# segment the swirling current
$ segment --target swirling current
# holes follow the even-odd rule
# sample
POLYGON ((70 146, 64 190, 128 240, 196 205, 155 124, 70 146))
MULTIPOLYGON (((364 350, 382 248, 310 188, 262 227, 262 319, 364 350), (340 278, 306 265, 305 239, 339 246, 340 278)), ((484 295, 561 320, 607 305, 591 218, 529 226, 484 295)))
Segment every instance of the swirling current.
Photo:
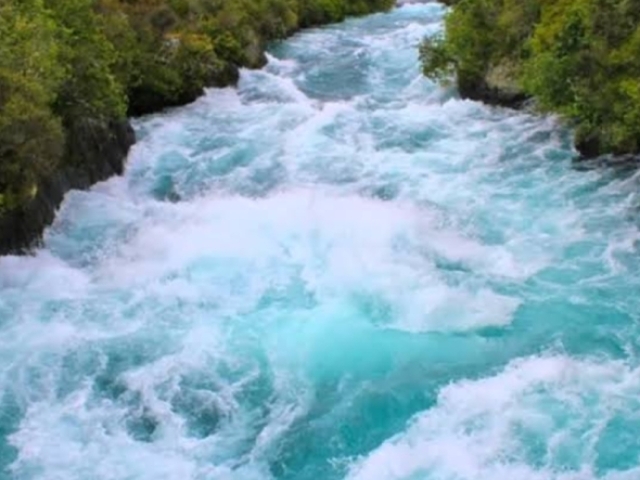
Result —
POLYGON ((87 192, 71 191, 35 256, 0 258, 0 478, 20 480, 636 480, 640 478, 640 272, 637 173, 608 168, 575 169, 571 133, 554 119, 460 100, 454 90, 434 85, 420 75, 416 46, 424 36, 441 30, 444 7, 437 4, 408 4, 394 10, 299 34, 270 48, 269 64, 260 71, 243 71, 238 89, 212 89, 192 105, 135 121, 139 140, 130 155, 126 175, 103 182, 87 192))

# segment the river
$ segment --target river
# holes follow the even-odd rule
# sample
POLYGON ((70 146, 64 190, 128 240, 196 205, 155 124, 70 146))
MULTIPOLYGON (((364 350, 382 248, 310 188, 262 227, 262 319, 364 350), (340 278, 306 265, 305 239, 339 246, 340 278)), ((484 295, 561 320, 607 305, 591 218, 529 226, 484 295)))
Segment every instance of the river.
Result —
POLYGON ((271 48, 269 64, 261 71, 244 71, 238 89, 213 89, 192 105, 135 121, 139 141, 131 153, 126 174, 95 186, 91 191, 69 193, 41 248, 33 257, 3 257, 0 264, 0 477, 19 480, 637 480, 640 476, 640 287, 639 176, 626 170, 573 168, 572 134, 554 119, 461 101, 452 89, 438 87, 420 76, 416 46, 423 37, 441 29, 444 9, 436 4, 408 4, 389 12, 304 32, 271 48))

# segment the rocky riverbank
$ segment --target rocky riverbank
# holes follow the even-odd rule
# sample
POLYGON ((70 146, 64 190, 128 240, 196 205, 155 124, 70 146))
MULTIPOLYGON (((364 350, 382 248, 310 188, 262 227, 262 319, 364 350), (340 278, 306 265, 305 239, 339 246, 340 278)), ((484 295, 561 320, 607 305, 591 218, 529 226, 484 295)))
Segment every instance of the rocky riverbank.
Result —
POLYGON ((203 93, 205 87, 222 87, 237 84, 240 68, 258 68, 266 64, 265 49, 269 41, 286 37, 303 28, 341 21, 347 16, 387 10, 394 5, 394 0, 271 0, 264 2, 249 0, 230 0, 223 2, 212 0, 142 0, 135 2, 117 0, 20 2, 11 0, 0 7, 0 255, 24 253, 39 244, 43 231, 52 221, 65 193, 71 189, 84 189, 115 174, 123 173, 128 150, 135 141, 135 135, 127 118, 151 113, 192 102, 203 93))
POLYGON ((52 172, 41 180, 32 198, 18 208, 11 210, 0 215, 0 254, 24 252, 40 238, 43 231, 53 220, 57 209, 68 191, 72 189, 85 189, 98 182, 123 173, 128 151, 135 141, 135 135, 133 129, 128 121, 118 121, 106 122, 86 120, 70 127, 70 132, 64 165, 52 172))
POLYGON ((538 111, 558 114, 574 127, 576 148, 584 159, 607 154, 632 157, 640 152, 640 85, 637 80, 640 69, 640 8, 638 3, 621 0, 569 0, 561 2, 546 2, 539 0, 525 0, 521 2, 506 2, 499 0, 450 0, 451 9, 446 19, 444 35, 427 38, 420 49, 425 75, 437 81, 456 79, 462 97, 508 106, 519 106, 528 98, 532 98, 538 111))

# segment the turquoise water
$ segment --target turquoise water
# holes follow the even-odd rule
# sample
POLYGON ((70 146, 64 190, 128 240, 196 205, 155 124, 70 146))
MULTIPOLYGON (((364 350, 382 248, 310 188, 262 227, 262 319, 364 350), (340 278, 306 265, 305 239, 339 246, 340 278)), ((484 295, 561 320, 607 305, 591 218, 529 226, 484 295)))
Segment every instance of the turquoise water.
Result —
POLYGON ((440 5, 404 5, 394 11, 303 33, 271 49, 270 63, 263 71, 244 71, 238 90, 212 90, 192 105, 136 122, 140 141, 132 151, 126 175, 68 195, 43 248, 32 258, 0 258, 0 467, 3 478, 57 480, 331 480, 635 480, 640 478, 640 285, 638 174, 607 169, 572 169, 571 135, 554 120, 470 103, 420 77, 415 47, 422 37, 441 29, 440 5))

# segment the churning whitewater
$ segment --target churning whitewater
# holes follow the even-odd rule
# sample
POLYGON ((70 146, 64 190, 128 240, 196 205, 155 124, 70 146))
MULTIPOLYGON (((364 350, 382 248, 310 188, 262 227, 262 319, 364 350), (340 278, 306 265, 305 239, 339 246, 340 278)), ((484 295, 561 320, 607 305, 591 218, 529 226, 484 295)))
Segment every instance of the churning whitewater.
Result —
POLYGON ((571 135, 553 120, 465 101, 420 76, 416 46, 422 38, 441 29, 443 6, 408 4, 390 12, 304 33, 273 47, 266 69, 243 72, 239 89, 212 90, 192 105, 136 122, 140 140, 131 154, 126 175, 69 195, 36 256, 0 258, 0 476, 18 480, 636 480, 640 478, 640 287, 638 174, 599 167, 578 172, 572 165, 571 135))

